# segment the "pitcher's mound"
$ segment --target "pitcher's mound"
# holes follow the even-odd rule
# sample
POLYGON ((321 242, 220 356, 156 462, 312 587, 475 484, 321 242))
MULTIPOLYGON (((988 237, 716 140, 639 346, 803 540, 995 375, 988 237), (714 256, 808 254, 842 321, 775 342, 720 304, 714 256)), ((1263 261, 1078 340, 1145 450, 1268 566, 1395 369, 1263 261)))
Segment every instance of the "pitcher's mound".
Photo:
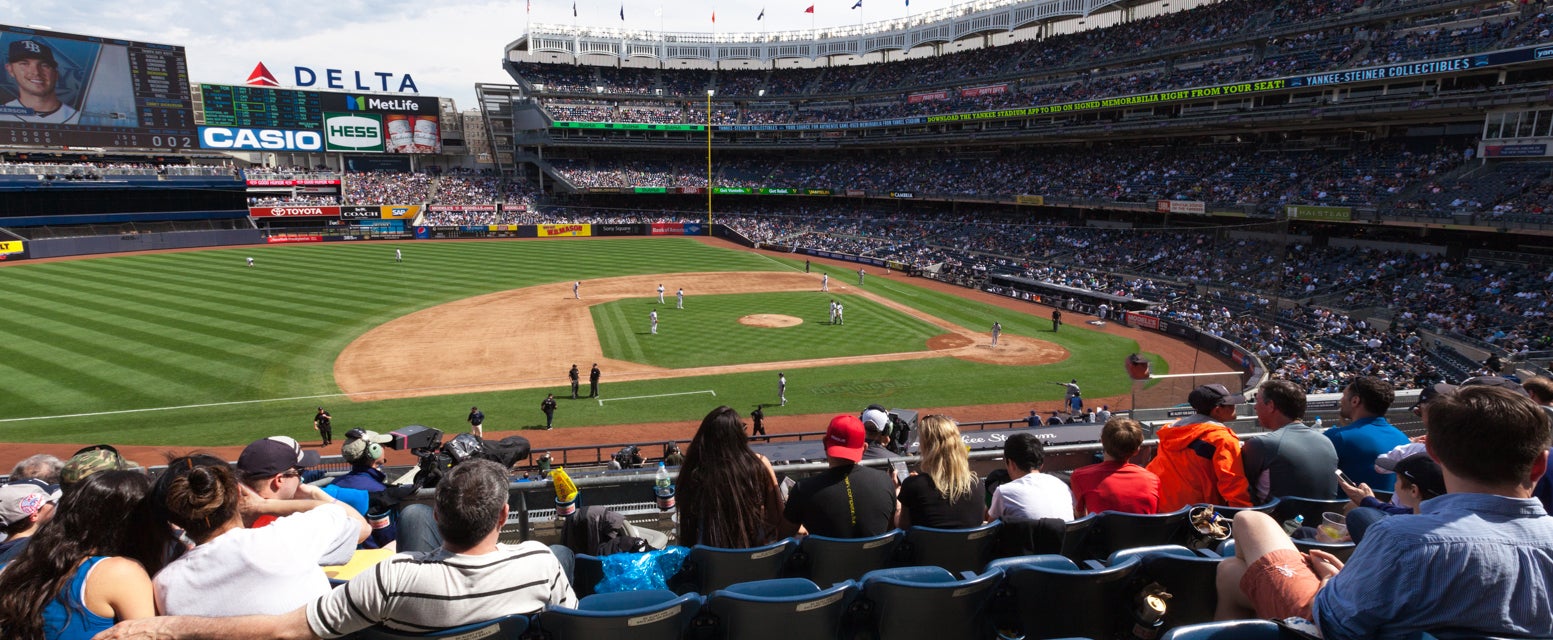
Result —
POLYGON ((738 322, 743 325, 766 328, 779 328, 795 326, 801 324, 803 320, 796 317, 779 314, 754 314, 741 317, 738 322))

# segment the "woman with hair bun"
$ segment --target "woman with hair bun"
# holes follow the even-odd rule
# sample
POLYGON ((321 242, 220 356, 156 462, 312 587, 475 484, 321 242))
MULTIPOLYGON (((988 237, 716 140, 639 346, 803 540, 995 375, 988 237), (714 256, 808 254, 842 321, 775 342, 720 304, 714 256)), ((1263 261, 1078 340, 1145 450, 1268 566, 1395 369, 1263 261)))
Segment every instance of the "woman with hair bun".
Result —
POLYGON ((749 548, 768 544, 779 539, 783 521, 781 496, 778 492, 775 473, 767 459, 751 450, 739 414, 729 406, 719 406, 704 418, 691 443, 678 476, 677 497, 679 516, 678 544, 689 546, 697 544, 726 548, 749 548))
POLYGON ((156 616, 150 574, 161 569, 172 538, 169 528, 152 514, 147 498, 152 481, 140 471, 103 471, 88 476, 63 497, 53 518, 39 529, 25 550, 12 562, 0 570, 0 636, 9 640, 85 640, 123 620, 156 616))
MULTIPOLYGON (((245 529, 242 511, 274 511, 274 506, 239 483, 227 462, 208 455, 192 455, 173 460, 156 484, 153 499, 167 521, 185 530, 196 546, 154 577, 157 609, 164 615, 222 616, 289 613, 329 592, 331 585, 319 565, 344 564, 372 530, 358 512, 340 503, 315 500, 285 501, 291 514, 258 529, 245 529)), ((298 469, 281 474, 300 483, 298 469)))
POLYGON ((923 417, 919 426, 920 472, 909 476, 901 483, 899 497, 901 507, 898 511, 900 527, 923 526, 942 528, 968 528, 983 524, 985 517, 982 483, 970 467, 965 443, 954 420, 941 415, 923 417))

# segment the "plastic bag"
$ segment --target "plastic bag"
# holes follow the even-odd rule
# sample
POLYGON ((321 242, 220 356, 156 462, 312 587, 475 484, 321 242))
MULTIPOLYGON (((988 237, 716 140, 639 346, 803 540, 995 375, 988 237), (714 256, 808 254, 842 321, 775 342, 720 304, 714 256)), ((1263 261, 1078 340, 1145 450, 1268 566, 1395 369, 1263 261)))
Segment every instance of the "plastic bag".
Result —
POLYGON ((684 546, 670 546, 665 549, 639 553, 618 553, 600 557, 604 578, 595 589, 596 593, 668 589, 667 580, 679 572, 690 550, 684 546))

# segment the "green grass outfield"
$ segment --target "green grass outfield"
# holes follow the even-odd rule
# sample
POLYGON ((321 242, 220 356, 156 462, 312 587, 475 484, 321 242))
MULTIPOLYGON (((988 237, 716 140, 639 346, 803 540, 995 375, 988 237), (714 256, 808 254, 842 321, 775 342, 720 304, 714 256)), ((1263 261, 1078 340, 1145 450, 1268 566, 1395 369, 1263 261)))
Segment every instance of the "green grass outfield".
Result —
MULTIPOLYGON (((462 242, 345 243, 265 246, 18 264, 0 269, 0 442, 105 442, 146 445, 234 445, 265 435, 288 434, 310 441, 313 407, 325 404, 335 416, 336 434, 355 426, 386 430, 417 423, 457 432, 470 405, 481 405, 492 431, 542 423, 538 407, 546 388, 359 403, 342 398, 332 379, 333 361, 349 342, 373 327, 413 311, 476 295, 545 283, 656 273, 801 269, 801 260, 779 259, 672 238, 462 242), (406 262, 394 263, 393 249, 403 249, 406 262)), ((1076 356, 1056 365, 1025 367, 987 365, 950 358, 789 370, 789 406, 767 414, 851 412, 874 400, 898 407, 969 405, 1059 399, 1063 389, 1049 382, 1078 377, 1091 398, 1128 392, 1119 361, 1137 348, 1135 342, 1070 326, 1053 335, 1048 320, 882 278, 872 278, 865 289, 978 332, 1001 320, 1006 334, 1034 336, 1066 346, 1076 356)), ((664 396, 605 403, 561 400, 558 427, 667 421, 697 422, 711 407, 725 403, 746 412, 757 403, 775 401, 775 375, 766 373, 612 383, 605 372, 604 397, 664 396)), ((719 352, 718 342, 701 343, 704 355, 719 352)), ((832 278, 847 278, 856 272, 835 267, 832 278)))

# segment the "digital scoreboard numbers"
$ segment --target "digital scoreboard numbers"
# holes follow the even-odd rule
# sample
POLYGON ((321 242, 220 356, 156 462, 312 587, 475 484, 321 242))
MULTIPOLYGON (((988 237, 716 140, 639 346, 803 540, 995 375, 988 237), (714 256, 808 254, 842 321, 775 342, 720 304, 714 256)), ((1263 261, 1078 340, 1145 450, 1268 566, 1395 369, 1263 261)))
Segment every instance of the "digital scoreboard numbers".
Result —
POLYGON ((188 70, 184 47, 79 35, 0 25, 0 54, 5 55, 4 73, 0 75, 0 144, 55 147, 96 147, 154 149, 198 148, 193 103, 188 84, 188 70))
POLYGON ((318 92, 246 86, 201 84, 198 91, 202 115, 197 124, 203 126, 290 130, 319 130, 322 126, 322 109, 318 92))

